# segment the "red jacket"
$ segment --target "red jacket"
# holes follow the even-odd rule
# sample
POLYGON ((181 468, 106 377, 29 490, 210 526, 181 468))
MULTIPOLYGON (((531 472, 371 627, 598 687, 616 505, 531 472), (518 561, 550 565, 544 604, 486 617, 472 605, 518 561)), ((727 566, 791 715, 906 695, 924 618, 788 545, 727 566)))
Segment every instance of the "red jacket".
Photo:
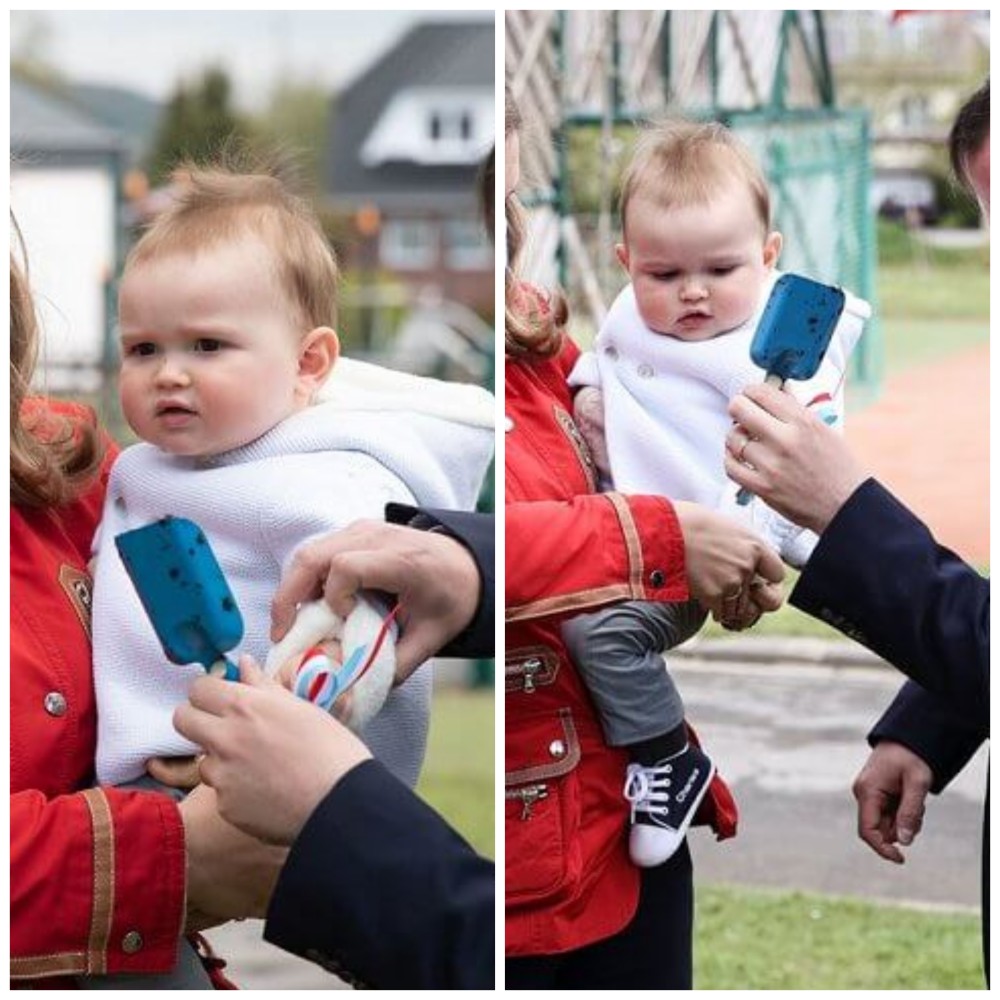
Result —
MULTIPOLYGON (((663 498, 596 493, 591 458, 572 420, 572 401, 565 379, 579 352, 569 341, 559 357, 549 361, 506 360, 506 762, 505 771, 506 949, 509 955, 553 954, 577 948, 617 933, 632 919, 638 900, 639 874, 628 858, 626 830, 629 810, 621 792, 627 761, 624 751, 607 747, 590 697, 569 661, 560 633, 561 621, 578 612, 626 599, 681 601, 688 597, 682 535, 671 504, 663 498)), ((700 819, 711 823, 720 838, 735 834, 736 809, 726 786, 717 778, 703 802, 700 819)))
POLYGON ((54 988, 74 985, 70 976, 111 972, 166 972, 174 966, 183 923, 186 869, 184 832, 177 806, 163 795, 92 788, 96 732, 89 631, 91 581, 86 568, 93 534, 100 517, 110 455, 100 482, 78 500, 57 511, 10 508, 11 714, 11 907, 10 924, 11 978, 13 986, 54 988))

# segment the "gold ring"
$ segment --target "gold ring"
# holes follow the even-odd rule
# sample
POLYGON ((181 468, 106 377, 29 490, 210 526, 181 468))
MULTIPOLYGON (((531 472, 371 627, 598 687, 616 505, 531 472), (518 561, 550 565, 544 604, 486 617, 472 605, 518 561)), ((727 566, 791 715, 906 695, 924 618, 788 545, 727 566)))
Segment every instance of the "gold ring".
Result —
POLYGON ((748 446, 754 439, 748 435, 745 438, 737 454, 737 460, 741 463, 745 463, 745 457, 744 459, 745 452, 748 446))

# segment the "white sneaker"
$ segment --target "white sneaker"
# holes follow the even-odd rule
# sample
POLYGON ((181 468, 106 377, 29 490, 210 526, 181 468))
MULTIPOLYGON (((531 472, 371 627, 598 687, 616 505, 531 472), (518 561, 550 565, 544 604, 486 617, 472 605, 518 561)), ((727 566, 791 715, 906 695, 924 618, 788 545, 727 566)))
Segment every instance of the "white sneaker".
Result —
POLYGON ((689 744, 684 750, 649 767, 634 763, 628 766, 624 794, 632 806, 629 848, 631 860, 639 867, 654 867, 667 861, 679 848, 715 773, 715 767, 711 759, 698 748, 689 744))

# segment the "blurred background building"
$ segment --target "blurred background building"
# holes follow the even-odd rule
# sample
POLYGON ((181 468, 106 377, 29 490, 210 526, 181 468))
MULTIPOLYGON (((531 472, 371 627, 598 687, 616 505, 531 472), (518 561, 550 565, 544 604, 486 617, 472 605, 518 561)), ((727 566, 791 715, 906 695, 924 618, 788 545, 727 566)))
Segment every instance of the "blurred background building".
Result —
POLYGON ((490 12, 316 14, 312 13, 14 12, 11 36, 11 203, 25 242, 46 336, 40 374, 52 391, 99 392, 116 363, 114 336, 116 284, 128 245, 170 197, 171 171, 181 159, 209 160, 228 144, 293 157, 343 266, 340 336, 348 352, 414 371, 481 382, 491 381, 494 307, 493 252, 480 220, 476 187, 479 166, 493 144, 494 27, 490 12), (253 50, 260 43, 257 71, 235 60, 233 42, 253 50), (310 72, 308 52, 323 52, 324 31, 329 55, 310 72), (327 63, 352 66, 351 75, 332 76, 327 63), (185 52, 176 48, 185 26, 192 45, 185 52), (262 53, 279 54, 269 67, 262 53))

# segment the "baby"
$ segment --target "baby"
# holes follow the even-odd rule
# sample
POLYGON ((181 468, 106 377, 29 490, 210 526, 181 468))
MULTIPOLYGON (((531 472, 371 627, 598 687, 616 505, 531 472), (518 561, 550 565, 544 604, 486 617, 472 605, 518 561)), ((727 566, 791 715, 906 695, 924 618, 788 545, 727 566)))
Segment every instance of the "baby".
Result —
MULTIPOLYGON (((765 374, 750 361, 749 344, 774 281, 783 237, 771 228, 769 189, 759 168, 740 141, 721 125, 677 122, 651 129, 641 140, 624 177, 620 204, 623 239, 616 252, 631 281, 611 307, 591 352, 582 356, 569 379, 578 389, 574 413, 608 488, 696 502, 746 518, 790 565, 803 565, 816 539, 780 517, 757 500, 741 508, 723 469, 724 440, 730 425, 727 402, 747 384, 762 381, 765 374)), ((568 620, 563 630, 570 653, 598 706, 608 743, 626 747, 630 758, 624 793, 632 804, 631 857, 638 866, 652 866, 666 861, 679 847, 714 774, 714 765, 701 750, 688 744, 683 705, 661 655, 698 631, 706 616, 695 600, 682 604, 628 603, 568 620)), ((866 304, 851 295, 819 373, 792 390, 831 423, 841 423, 846 365, 869 312, 866 304)))
MULTIPOLYGON (((202 527, 220 562, 244 618, 245 636, 239 648, 263 663, 269 651, 270 600, 289 558, 304 541, 362 518, 381 518, 388 501, 471 510, 492 453, 492 397, 483 390, 395 373, 339 359, 335 320, 337 265, 312 210, 274 177, 213 168, 191 171, 175 200, 138 242, 127 259, 118 299, 122 354, 119 387, 123 414, 142 442, 124 450, 112 468, 101 527, 95 540, 94 670, 98 709, 97 780, 117 784, 142 778, 149 757, 188 755, 198 750, 174 731, 170 716, 203 668, 167 662, 114 546, 115 535, 170 515, 189 518, 202 527)), ((391 691, 381 712, 360 733, 375 754, 406 784, 415 785, 425 750, 431 679, 425 668, 391 691)))

